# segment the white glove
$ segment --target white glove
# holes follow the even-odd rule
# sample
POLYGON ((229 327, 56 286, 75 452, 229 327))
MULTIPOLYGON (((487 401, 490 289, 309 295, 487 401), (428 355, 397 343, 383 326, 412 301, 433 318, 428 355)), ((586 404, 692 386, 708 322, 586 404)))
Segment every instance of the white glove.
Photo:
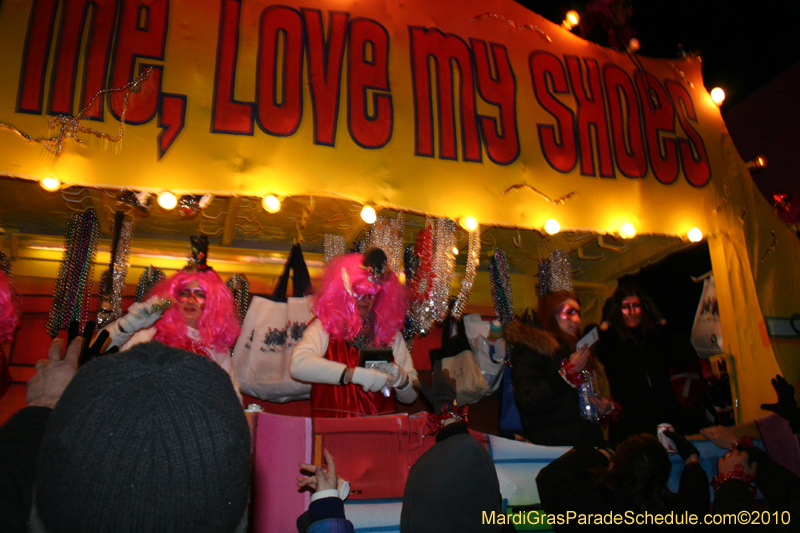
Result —
POLYGON ((155 308, 160 301, 159 297, 154 297, 142 302, 135 302, 128 308, 127 313, 116 322, 124 332, 131 333, 150 327, 161 317, 163 310, 155 308))
POLYGON ((392 383, 390 385, 391 387, 396 388, 401 387, 407 384, 409 377, 406 371, 401 367, 395 363, 392 363, 392 366, 389 372, 393 379, 392 383))
POLYGON ((110 324, 105 328, 108 332, 111 340, 109 347, 114 346, 121 346, 136 332, 142 329, 148 328, 154 324, 161 316, 163 312, 163 306, 159 308, 157 305, 161 300, 155 297, 143 302, 135 302, 128 309, 128 313, 116 321, 110 324))
POLYGON ((389 382, 393 379, 391 375, 378 370, 359 367, 355 367, 353 373, 352 382, 362 386, 365 392, 378 392, 389 385, 389 382))

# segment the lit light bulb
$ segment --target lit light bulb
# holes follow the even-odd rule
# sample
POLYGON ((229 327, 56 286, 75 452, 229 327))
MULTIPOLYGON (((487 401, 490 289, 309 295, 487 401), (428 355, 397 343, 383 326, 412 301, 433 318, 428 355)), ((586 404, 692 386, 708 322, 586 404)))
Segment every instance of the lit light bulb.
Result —
POLYGON ((747 167, 752 173, 756 173, 764 169, 767 165, 767 161, 766 157, 762 156, 758 156, 752 160, 747 162, 747 167))
POLYGON ((53 192, 59 190, 61 186, 61 181, 55 176, 51 175, 40 180, 40 186, 45 190, 49 192, 53 192))
POLYGON ((575 26, 579 24, 580 20, 579 14, 575 10, 571 10, 567 12, 567 13, 562 23, 562 27, 563 27, 569 31, 575 26))
POLYGON ((688 238, 690 242, 700 242, 703 238, 703 234, 702 232, 699 228, 695 227, 691 229, 690 229, 688 233, 688 238))
POLYGON ((635 38, 631 38, 628 43, 627 47, 626 48, 627 52, 632 54, 637 52, 640 48, 640 44, 639 40, 635 38))
POLYGON ((546 232, 550 235, 554 235, 560 232, 561 227, 558 221, 554 219, 550 219, 546 221, 544 228, 546 232))
POLYGON ((712 89, 710 93, 711 98, 715 105, 721 106, 725 99, 725 93, 723 89, 719 87, 715 87, 717 88, 712 89))
POLYGON ((475 230, 478 226, 478 222, 474 217, 470 216, 466 216, 459 219, 459 225, 463 228, 470 232, 475 230))
POLYGON ((452 249, 453 254, 456 256, 460 253, 459 252, 458 248, 454 246, 452 249))
POLYGON ((159 194, 157 199, 159 206, 166 210, 170 210, 174 209, 177 205, 177 199, 175 195, 168 191, 166 191, 159 194))
POLYGON ((619 233, 621 237, 625 239, 630 239, 636 236, 637 232, 636 227, 631 222, 627 222, 621 226, 619 233))
POLYGON ((281 207, 281 200, 276 196, 271 194, 265 196, 262 201, 262 206, 269 214, 274 214, 280 211, 281 207))
POLYGON ((362 208, 361 212, 361 216, 362 220, 368 224, 371 224, 375 222, 377 217, 375 210, 373 207, 367 205, 362 208))

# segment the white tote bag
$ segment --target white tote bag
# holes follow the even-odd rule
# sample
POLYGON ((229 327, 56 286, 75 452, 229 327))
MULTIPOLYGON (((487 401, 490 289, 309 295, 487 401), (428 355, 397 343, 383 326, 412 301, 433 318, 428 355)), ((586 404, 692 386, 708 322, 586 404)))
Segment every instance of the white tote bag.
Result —
POLYGON ((232 355, 233 365, 243 393, 268 401, 279 403, 309 398, 311 385, 291 379, 289 372, 289 365, 293 348, 301 338, 308 322, 313 316, 310 306, 310 297, 295 298, 289 297, 286 303, 276 302, 265 298, 254 296, 244 320, 241 332, 232 355))

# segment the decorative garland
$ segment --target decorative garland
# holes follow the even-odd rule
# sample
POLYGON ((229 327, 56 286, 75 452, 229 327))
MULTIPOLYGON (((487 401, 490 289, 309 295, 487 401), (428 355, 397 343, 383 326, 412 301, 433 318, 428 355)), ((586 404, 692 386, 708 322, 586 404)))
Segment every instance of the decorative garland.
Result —
POLYGON ((489 268, 492 297, 496 315, 503 325, 510 323, 514 318, 513 305, 513 301, 507 257, 505 252, 500 249, 495 249, 494 254, 489 261, 489 268))
POLYGON ((153 287, 162 281, 166 279, 166 276, 161 269, 150 266, 145 269, 140 278, 137 287, 135 297, 135 302, 142 302, 153 287))
POLYGON ((71 218, 65 237, 65 250, 55 285, 50 312, 45 327, 52 338, 56 337, 60 329, 67 329, 71 320, 79 321, 81 329, 85 327, 88 317, 89 301, 94 263, 99 233, 98 217, 92 208, 83 213, 77 213, 71 218))
POLYGON ((89 103, 74 116, 58 115, 51 117, 48 122, 51 132, 59 132, 55 136, 48 138, 38 138, 27 134, 13 126, 0 122, 0 129, 5 129, 13 132, 25 139, 30 143, 40 143, 48 150, 57 156, 61 155, 68 140, 73 138, 78 144, 86 145, 79 135, 88 135, 101 139, 107 143, 116 143, 122 140, 124 135, 125 119, 129 104, 130 93, 142 91, 146 81, 150 78, 152 68, 146 68, 138 77, 121 87, 101 90, 95 94, 89 103), (84 126, 86 115, 98 101, 102 101, 106 94, 115 94, 123 93, 116 98, 122 98, 123 110, 120 116, 119 132, 117 136, 107 134, 98 130, 84 126))
POLYGON ((407 247, 405 258, 407 290, 409 305, 404 336, 408 342, 416 335, 426 336, 430 331, 433 321, 433 304, 431 300, 435 277, 433 270, 433 230, 426 222, 426 227, 417 234, 415 244, 407 247))
POLYGON ((452 249, 456 246, 455 231, 455 222, 445 218, 438 218, 436 221, 433 242, 433 264, 434 284, 431 297, 431 301, 433 308, 433 317, 435 321, 441 321, 445 319, 449 311, 450 295, 450 283, 455 264, 455 255, 452 249))
POLYGON ((237 315, 240 325, 242 325, 250 303, 250 295, 249 282, 244 274, 234 273, 226 282, 227 287, 232 292, 237 315))
POLYGON ((469 233, 469 241, 467 255, 467 261, 464 276, 459 293, 453 305, 452 312, 452 317, 456 320, 460 320, 463 314, 464 308, 469 299, 476 275, 480 260, 481 241, 480 240, 480 229, 479 227, 469 233))
POLYGON ((386 217, 378 216, 371 228, 367 239, 368 243, 368 249, 377 248, 383 250, 393 271, 399 272, 402 265, 403 251, 403 231, 404 227, 403 214, 398 212, 397 218, 393 219, 386 217))
POLYGON ((323 255, 323 263, 327 266, 330 261, 339 256, 345 254, 345 240, 343 236, 332 234, 324 234, 323 255))
POLYGON ((133 231, 133 221, 130 217, 126 217, 123 212, 119 211, 115 215, 111 252, 108 270, 103 273, 98 294, 98 305, 97 326, 102 327, 123 316, 122 303, 122 298, 127 274, 130 243, 133 231))

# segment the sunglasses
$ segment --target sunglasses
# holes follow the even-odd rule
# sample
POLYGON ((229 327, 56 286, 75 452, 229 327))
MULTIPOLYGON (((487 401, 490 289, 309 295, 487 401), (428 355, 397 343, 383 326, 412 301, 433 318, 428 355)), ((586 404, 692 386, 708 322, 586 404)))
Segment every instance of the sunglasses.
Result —
POLYGON ((182 302, 186 301, 189 297, 193 297, 197 302, 202 303, 206 301, 206 295, 202 288, 185 288, 178 292, 178 299, 182 302))

